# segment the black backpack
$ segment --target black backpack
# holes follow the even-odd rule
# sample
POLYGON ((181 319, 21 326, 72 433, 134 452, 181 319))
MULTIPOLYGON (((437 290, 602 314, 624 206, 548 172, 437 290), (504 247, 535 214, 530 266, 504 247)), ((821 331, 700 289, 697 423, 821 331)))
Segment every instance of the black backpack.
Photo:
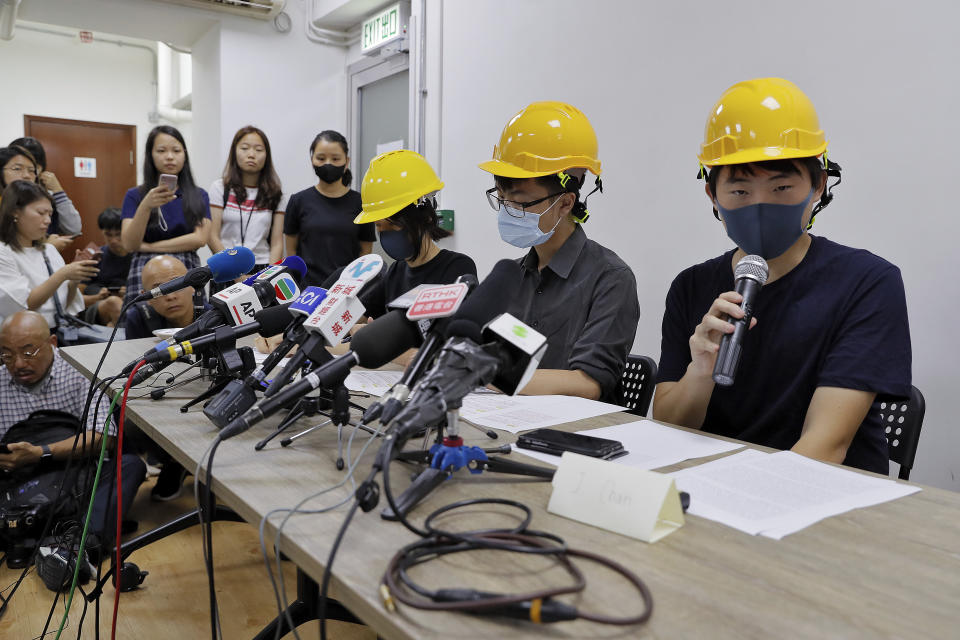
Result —
MULTIPOLYGON (((82 508, 81 502, 85 493, 85 480, 86 461, 79 463, 75 460, 68 470, 66 461, 48 461, 6 472, 0 472, 0 531, 6 538, 25 538, 39 532, 52 510, 56 520, 75 519, 79 518, 82 508)), ((27 442, 35 445, 50 444, 75 436, 81 428, 78 418, 66 412, 51 410, 41 410, 31 413, 28 418, 11 426, 1 439, 0 443, 27 442)))

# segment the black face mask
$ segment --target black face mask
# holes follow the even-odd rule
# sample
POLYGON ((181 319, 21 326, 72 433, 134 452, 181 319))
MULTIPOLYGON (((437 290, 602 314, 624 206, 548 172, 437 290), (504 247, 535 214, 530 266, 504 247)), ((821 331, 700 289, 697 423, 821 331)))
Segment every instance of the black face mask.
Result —
POLYGON ((318 178, 324 182, 329 183, 334 183, 341 179, 346 169, 346 165, 339 166, 327 163, 329 164, 319 165, 321 166, 313 165, 314 171, 318 178))

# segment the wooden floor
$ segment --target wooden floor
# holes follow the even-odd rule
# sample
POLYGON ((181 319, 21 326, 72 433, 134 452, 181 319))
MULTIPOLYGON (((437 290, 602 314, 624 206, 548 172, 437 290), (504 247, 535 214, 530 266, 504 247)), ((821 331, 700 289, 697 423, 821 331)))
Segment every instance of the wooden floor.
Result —
MULTIPOLYGON (((137 551, 128 558, 150 573, 140 590, 121 594, 116 637, 143 640, 198 639, 209 637, 209 611, 206 574, 202 560, 200 530, 195 526, 137 551)), ((277 615, 275 601, 262 558, 256 528, 248 523, 214 522, 216 583, 224 638, 241 640, 251 638, 277 615)), ((0 638, 7 640, 31 640, 41 634, 55 596, 32 570, 17 591, 0 623, 0 638)), ((148 478, 138 493, 131 515, 140 522, 139 534, 194 508, 192 492, 186 490, 178 500, 165 503, 152 503, 148 496, 155 479, 148 478)), ((373 640, 377 635, 365 627, 332 621, 328 626, 328 637, 342 640, 373 640)), ((101 637, 109 639, 114 595, 114 589, 108 584, 101 599, 101 637)), ((62 638, 76 638, 84 602, 77 590, 62 638)), ((94 606, 90 603, 80 638, 94 638, 94 606)), ((11 570, 4 564, 0 569, 0 588, 5 588, 17 579, 21 570, 11 570)), ((303 639, 319 638, 319 624, 310 621, 297 630, 303 639)), ((46 638, 54 638, 63 615, 64 605, 61 597, 46 638)), ((291 598, 295 592, 295 566, 284 562, 287 591, 291 598)), ((188 477, 186 488, 191 487, 192 477, 188 477)))

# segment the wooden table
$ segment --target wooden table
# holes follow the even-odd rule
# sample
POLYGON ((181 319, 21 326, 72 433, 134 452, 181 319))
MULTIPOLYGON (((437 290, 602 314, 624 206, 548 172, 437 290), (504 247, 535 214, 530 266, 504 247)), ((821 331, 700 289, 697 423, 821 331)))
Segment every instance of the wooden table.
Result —
MULTIPOLYGON (((534 508, 533 527, 559 534, 573 547, 597 550, 629 566, 647 582, 655 601, 653 617, 644 627, 611 627, 580 621, 545 625, 401 608, 390 614, 379 600, 378 585, 389 558, 399 547, 416 539, 400 524, 381 520, 378 510, 357 513, 335 560, 332 581, 338 600, 385 638, 706 638, 960 638, 960 494, 928 487, 913 496, 829 518, 779 541, 748 534, 690 515, 684 527, 657 543, 648 544, 546 513, 550 484, 480 476, 479 482, 460 473, 413 511, 410 517, 419 524, 430 511, 456 500, 473 497, 509 496, 534 508)), ((255 525, 270 509, 293 505, 305 496, 341 481, 344 473, 335 469, 336 434, 333 428, 324 428, 283 449, 276 440, 257 453, 252 445, 269 433, 281 416, 276 416, 220 446, 214 464, 213 489, 218 499, 255 525)), ((566 574, 546 560, 492 552, 445 556, 415 574, 426 586, 461 586, 503 592, 566 582, 566 574)), ((217 432, 197 408, 183 415, 178 406, 204 388, 199 382, 169 393, 164 401, 136 400, 129 403, 126 416, 189 469, 193 469, 217 432)), ((295 515, 284 529, 282 550, 310 576, 320 581, 333 538, 344 519, 345 508, 325 515, 295 515)), ((620 615, 639 609, 639 598, 620 577, 584 564, 589 588, 575 603, 580 608, 620 615)), ((153 344, 149 339, 114 344, 102 372, 112 374, 153 344)), ((102 352, 102 344, 61 349, 61 355, 89 377, 102 352)), ((476 512, 469 519, 457 520, 464 529, 508 525, 509 519, 503 513, 476 512)), ((639 419, 620 412, 564 426, 571 429, 607 426, 639 419)), ((408 470, 395 463, 391 478, 400 491, 408 483, 408 470)), ((470 444, 491 444, 468 426, 461 431, 470 444)), ((366 459, 358 466, 358 483, 371 468, 366 459)), ((701 459, 662 469, 669 472, 709 460, 701 459)), ((370 436, 360 433, 355 440, 354 453, 370 436)), ((515 439, 503 432, 498 444, 515 439)), ((367 453, 370 463, 378 442, 367 453)), ((330 496, 316 504, 332 504, 330 496)), ((272 537, 278 519, 268 528, 272 537)), ((244 588, 217 582, 223 588, 244 588)))

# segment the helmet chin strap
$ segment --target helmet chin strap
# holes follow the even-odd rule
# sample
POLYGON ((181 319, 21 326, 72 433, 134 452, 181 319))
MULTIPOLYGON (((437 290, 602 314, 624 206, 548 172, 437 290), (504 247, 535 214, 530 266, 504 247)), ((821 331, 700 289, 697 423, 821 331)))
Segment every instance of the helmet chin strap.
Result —
POLYGON ((586 222, 590 215, 586 205, 588 198, 594 193, 598 191, 603 192, 602 181, 598 175, 595 179, 594 188, 584 197, 582 203, 579 198, 579 191, 585 181, 586 172, 579 176, 562 171, 557 174, 563 187, 569 192, 573 193, 578 198, 571 211, 571 215, 578 224, 582 224, 586 222))

